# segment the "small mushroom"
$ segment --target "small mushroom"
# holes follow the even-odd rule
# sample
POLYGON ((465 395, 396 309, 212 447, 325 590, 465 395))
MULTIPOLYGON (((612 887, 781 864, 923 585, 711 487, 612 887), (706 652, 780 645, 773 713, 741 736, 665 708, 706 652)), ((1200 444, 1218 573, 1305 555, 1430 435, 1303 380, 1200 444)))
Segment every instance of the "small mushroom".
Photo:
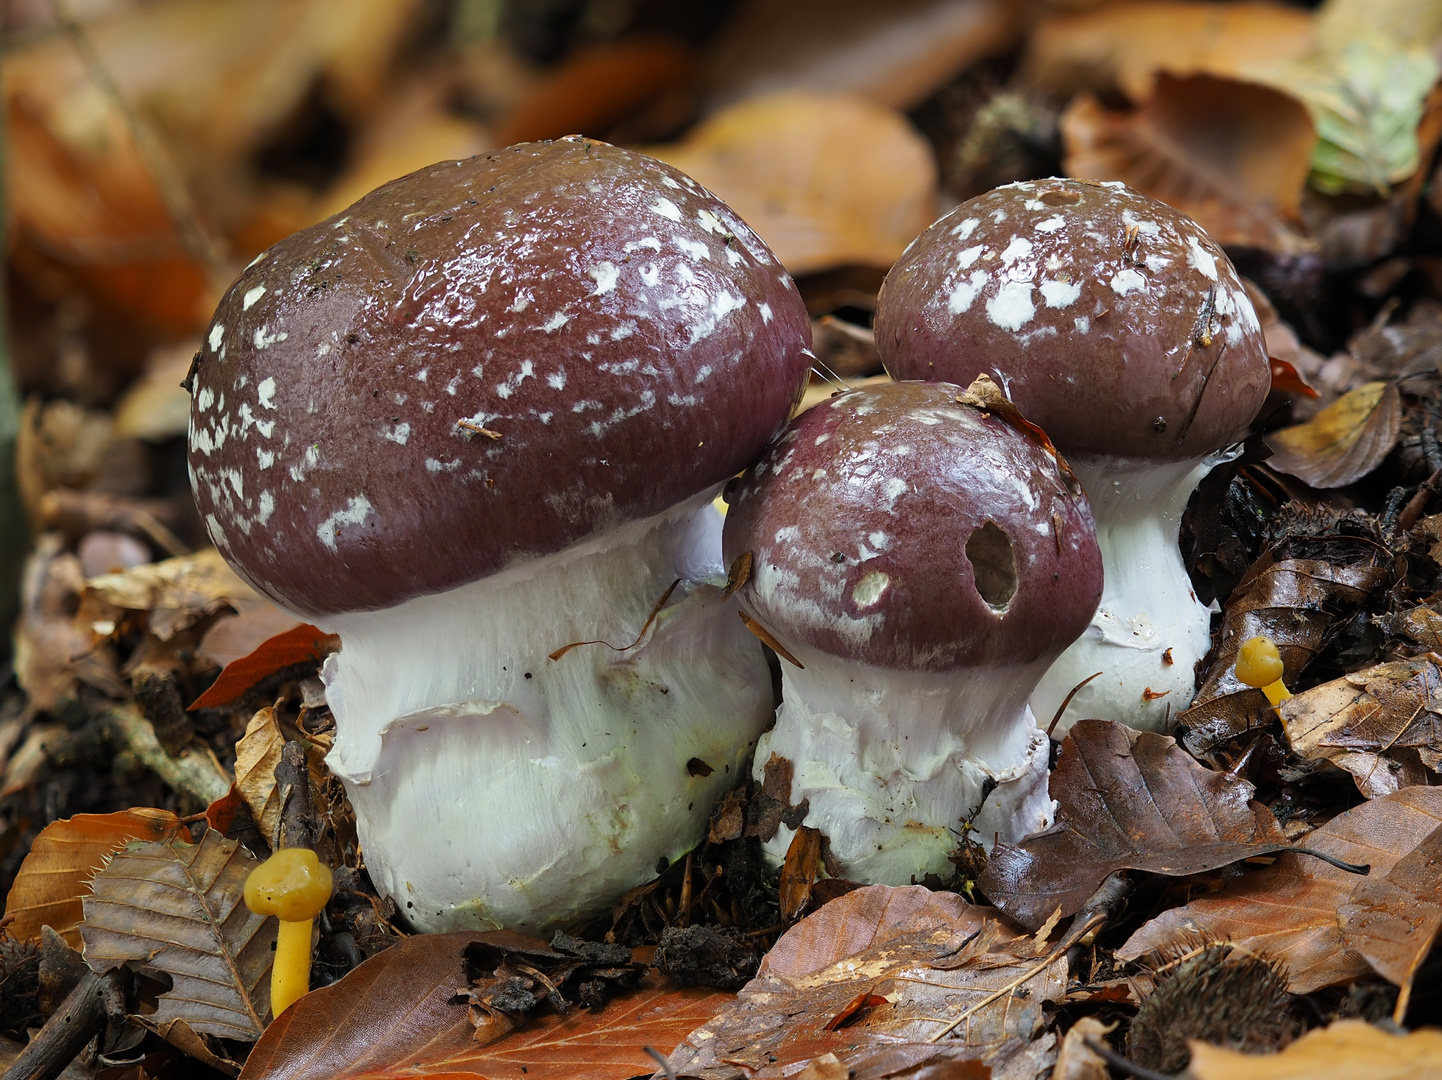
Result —
MULTIPOLYGON (((727 558, 752 553, 751 575, 739 592, 743 609, 796 663, 783 663, 783 700, 775 726, 757 745, 757 776, 773 754, 792 763, 791 804, 807 804, 805 824, 822 830, 846 878, 901 885, 946 870, 966 819, 984 843, 1017 840, 1049 825, 1053 808, 1047 790, 1049 744, 1028 709, 1027 698, 1050 663, 1087 625, 1101 592, 1101 562, 1085 497, 1071 488, 1053 452, 999 416, 959 402, 959 386, 910 382, 853 390, 799 415, 732 492, 724 535, 727 558)), ((783 827, 767 849, 780 858, 792 833, 783 827)))
POLYGON ((1075 695, 1057 733, 1082 716, 1102 717, 1157 731, 1189 704, 1195 689, 1195 665, 1209 648, 1210 613, 1196 598, 1177 547, 1180 517, 1195 486, 1245 433, 1268 392, 1270 371, 1258 319, 1234 269, 1219 246, 1195 223, 1169 207, 1114 182, 1054 179, 1007 185, 964 203, 921 235, 889 272, 877 304, 877 349, 893 378, 968 381, 985 372, 1002 386, 1027 418, 1044 429, 1077 472, 1091 500, 1106 571, 1106 591, 1090 628, 1042 680, 1032 706, 1046 723, 1076 685, 1101 672, 1075 695))
POLYGON ((432 166, 380 188, 341 214, 290 237, 249 265, 218 306, 194 377, 189 456, 193 490, 209 534, 228 562, 263 593, 342 639, 322 673, 337 732, 327 763, 347 787, 370 877, 419 930, 562 927, 597 911, 699 842, 713 800, 740 771, 773 710, 764 652, 722 602, 721 517, 709 504, 722 483, 748 465, 785 422, 810 366, 808 315, 790 279, 762 242, 722 203, 680 172, 642 155, 575 137, 432 166))
POLYGON ((331 870, 320 862, 315 852, 306 848, 294 847, 279 850, 249 874, 243 888, 246 907, 256 914, 278 917, 279 928, 272 968, 271 997, 272 1014, 277 1017, 309 990, 313 920, 324 908, 332 893, 333 884, 331 870))
POLYGON ((1283 682, 1284 666, 1278 647, 1271 638, 1259 635, 1245 640, 1239 648, 1234 667, 1236 678, 1244 685, 1262 690, 1274 708, 1293 696, 1283 682))

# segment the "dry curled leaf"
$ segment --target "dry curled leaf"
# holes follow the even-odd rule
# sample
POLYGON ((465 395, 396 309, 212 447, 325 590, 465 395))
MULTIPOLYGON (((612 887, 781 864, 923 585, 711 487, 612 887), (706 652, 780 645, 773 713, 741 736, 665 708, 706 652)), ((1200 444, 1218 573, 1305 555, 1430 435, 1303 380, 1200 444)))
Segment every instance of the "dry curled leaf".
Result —
POLYGON ((253 1042, 260 1036, 269 1004, 269 974, 275 937, 275 922, 249 911, 243 903, 244 881, 259 862, 237 843, 209 829, 195 846, 176 838, 132 843, 115 855, 93 881, 92 894, 84 899, 84 920, 81 929, 87 963, 100 974, 126 963, 170 976, 172 987, 159 997, 157 1010, 143 1018, 147 1026, 163 1033, 170 1024, 181 1021, 196 1033, 253 1042))
POLYGON ((1351 390, 1305 423, 1268 433, 1266 439, 1274 453, 1267 466, 1297 477, 1314 488, 1328 489, 1345 486, 1375 470, 1395 444, 1401 427, 1402 411, 1400 394, 1395 383, 1375 381, 1351 390))
POLYGON ((226 606, 246 608, 262 602, 258 594, 236 575, 215 548, 206 548, 196 553, 93 578, 86 583, 88 593, 118 608, 149 613, 148 629, 153 636, 164 641, 226 606))
POLYGON ((1426 654, 1407 660, 1390 662, 1350 674, 1298 694, 1283 703, 1279 710, 1291 749, 1309 760, 1328 760, 1352 774, 1361 792, 1372 799, 1415 784, 1437 782, 1435 767, 1442 758, 1442 671, 1435 656, 1426 654))
POLYGON ((1198 221, 1220 244, 1253 246, 1292 255, 1310 246, 1298 229, 1300 199, 1307 181, 1315 135, 1307 110, 1297 99, 1267 86, 1204 75, 1180 78, 1161 73, 1151 97, 1136 111, 1118 112, 1104 108, 1091 94, 1078 95, 1061 118, 1068 175, 1123 181, 1136 190, 1167 203, 1198 221))
POLYGON ((1307 848, 1350 862, 1370 864, 1371 874, 1361 879, 1326 863, 1288 852, 1270 866, 1249 872, 1216 893, 1169 910, 1142 926, 1117 952, 1117 958, 1128 961, 1205 939, 1223 941, 1285 964, 1290 992, 1303 993, 1352 980, 1368 971, 1367 961, 1344 940, 1337 912, 1364 883, 1385 877, 1442 824, 1442 788, 1409 788, 1391 796, 1367 802, 1333 819, 1306 837, 1307 848))
POLYGON ((1073 726, 1064 741, 1048 790, 1059 805, 1054 829, 1014 846, 998 843, 978 883, 988 898, 1006 913, 1034 930, 1060 906, 1063 917, 1077 912, 1110 873, 1124 868, 1170 875, 1186 875, 1212 869, 1253 856, 1279 851, 1290 846, 1268 808, 1252 801, 1253 787, 1238 776, 1209 770, 1190 757, 1169 737, 1133 730, 1112 721, 1085 719, 1073 726))
POLYGON ((940 1045, 998 1064, 1016 1050, 1017 1040, 1030 1043, 1040 1027, 1043 1002, 1060 1000, 1066 985, 1065 955, 1036 956, 1036 941, 1007 928, 990 909, 974 907, 954 894, 932 893, 922 887, 867 886, 834 900, 784 933, 735 1002, 690 1035, 669 1059, 678 1076, 726 1066, 740 1067, 748 1077, 779 1079, 830 1053, 853 1068, 865 1053, 940 1040, 951 1023, 957 1026, 940 1045))
POLYGON ((694 129, 682 143, 648 151, 685 172, 723 199, 761 236, 792 275, 857 263, 888 268, 912 239, 934 220, 936 171, 931 148, 899 113, 853 98, 796 92, 753 98, 713 116, 694 129))
POLYGON ((1277 1054, 1250 1055, 1200 1042, 1192 1042, 1188 1074, 1196 1080, 1346 1080, 1422 1080, 1442 1074, 1442 1032, 1429 1029, 1403 1034, 1388 1033, 1360 1019, 1334 1021, 1330 1026, 1310 1031, 1277 1054))
POLYGON ((133 840, 161 841, 176 835, 181 826, 177 817, 167 810, 137 808, 108 814, 82 814, 48 824, 36 838, 22 863, 6 900, 5 911, 10 934, 20 942, 38 938, 42 926, 48 925, 73 947, 81 946, 79 927, 83 914, 82 898, 89 890, 90 878, 101 869, 107 857, 133 840))
POLYGON ((523 1077, 527 1080, 624 1080, 654 1072, 656 1063, 643 1048, 672 1046, 731 999, 731 995, 702 990, 671 991, 657 976, 648 977, 638 989, 612 1000, 601 1011, 574 1010, 568 1017, 549 1011, 488 1046, 477 1045, 465 998, 456 992, 466 984, 461 952, 481 935, 458 932, 412 936, 367 960, 339 982, 306 995, 268 1028, 247 1059, 242 1080, 379 1080, 404 1077, 523 1077))
POLYGON ((235 778, 234 790, 245 803, 262 835, 273 848, 279 846, 282 803, 275 779, 275 769, 281 758, 285 740, 273 707, 266 707, 256 712, 247 725, 245 734, 236 746, 235 778))

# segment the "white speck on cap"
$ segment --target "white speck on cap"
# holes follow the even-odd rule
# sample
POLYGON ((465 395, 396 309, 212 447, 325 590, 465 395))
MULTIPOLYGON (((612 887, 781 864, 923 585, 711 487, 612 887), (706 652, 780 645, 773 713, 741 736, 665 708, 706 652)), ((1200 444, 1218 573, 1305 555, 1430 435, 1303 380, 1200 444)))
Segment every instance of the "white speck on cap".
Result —
POLYGON ((985 249, 985 245, 977 245, 966 249, 957 254, 956 259, 959 268, 964 269, 970 268, 977 260, 985 249))
POLYGON ((222 323, 216 323, 211 330, 208 339, 209 345, 212 352, 218 350, 222 341, 225 328, 222 323))
POLYGON ((274 409, 274 396, 277 388, 274 377, 268 377, 257 386, 258 401, 261 406, 270 409, 274 409))
POLYGON ((596 289, 592 295, 597 296, 610 292, 615 288, 619 274, 618 270, 613 263, 606 261, 593 266, 587 273, 596 283, 596 289))
POLYGON ((1146 291, 1146 279, 1135 269, 1128 268, 1120 271, 1111 279, 1110 286, 1115 293, 1122 296, 1137 290, 1146 291))
POLYGON ((1031 320, 1035 313, 1035 307, 1031 297, 1033 287, 1029 283, 1010 281, 1002 285, 997 294, 988 300, 986 307, 989 320, 997 326, 1015 332, 1031 320))
POLYGON ((1034 227, 1036 231, 1048 234, 1056 231, 1064 227, 1065 221, 1063 217, 1058 214, 1052 217, 1037 223, 1034 227))
POLYGON ((952 291, 948 300, 948 309, 953 314, 962 314, 969 310, 977 295, 990 279, 990 273, 984 270, 975 270, 967 281, 959 282, 952 291))
POLYGON ((242 310, 247 310, 257 302, 266 292, 267 288, 264 284, 260 284, 247 291, 244 295, 242 305, 242 310))
POLYGON ((317 527, 316 534, 323 544, 333 552, 338 550, 335 538, 337 528, 342 525, 358 525, 363 523, 373 510, 372 504, 365 495, 357 495, 350 498, 345 509, 333 512, 317 527))
POLYGON ((890 584, 890 580, 888 575, 879 571, 872 571, 864 576, 852 590, 852 599, 859 608, 869 608, 878 603, 890 584))
POLYGON ((654 212, 674 222, 679 222, 681 218, 680 210, 670 199, 660 198, 649 207, 654 212))
POLYGON ((1188 265, 1196 269, 1206 277, 1214 282, 1218 280, 1218 276, 1215 257, 1204 249, 1196 236, 1188 236, 1188 242, 1189 248, 1188 265))
POLYGON ((1080 294, 1081 284, 1056 280, 1047 280, 1040 285, 1040 290, 1048 308, 1064 308, 1077 300, 1080 294))

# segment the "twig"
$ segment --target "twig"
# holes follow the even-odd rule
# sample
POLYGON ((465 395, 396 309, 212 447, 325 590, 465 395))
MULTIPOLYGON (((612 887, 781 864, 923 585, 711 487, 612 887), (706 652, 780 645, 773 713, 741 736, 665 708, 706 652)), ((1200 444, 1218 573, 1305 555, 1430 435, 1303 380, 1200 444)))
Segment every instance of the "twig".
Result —
POLYGON ((644 1051, 658 1063, 667 1080, 677 1080, 676 1076, 670 1064, 668 1059, 651 1046, 644 1046, 644 1051))
POLYGON ((126 969, 121 966, 102 976, 88 970, 40 1030, 23 1049, 0 1080, 55 1080, 73 1061, 90 1040, 104 1027, 113 1004, 118 998, 123 1004, 126 969))
POLYGON ((108 716, 120 740, 145 765, 174 790, 190 795, 207 805, 229 793, 232 781, 208 750, 193 746, 174 756, 167 753, 160 743, 152 725, 133 704, 126 703, 110 708, 108 716))
POLYGON ((1046 733, 1049 739, 1059 721, 1077 693, 1093 680, 1100 676, 1104 673, 1100 671, 1083 680, 1071 689, 1056 711, 1047 729, 1046 733))
POLYGON ((297 740, 287 740, 283 746, 281 758, 275 768, 276 787, 282 802, 281 824, 277 847, 299 847, 314 850, 317 832, 310 795, 309 766, 305 746, 297 740))
POLYGON ((1109 1047, 1087 1036, 1083 1041, 1088 1048, 1105 1060, 1108 1065, 1138 1080, 1175 1080, 1175 1076, 1158 1072, 1141 1066, 1118 1054, 1109 1047))

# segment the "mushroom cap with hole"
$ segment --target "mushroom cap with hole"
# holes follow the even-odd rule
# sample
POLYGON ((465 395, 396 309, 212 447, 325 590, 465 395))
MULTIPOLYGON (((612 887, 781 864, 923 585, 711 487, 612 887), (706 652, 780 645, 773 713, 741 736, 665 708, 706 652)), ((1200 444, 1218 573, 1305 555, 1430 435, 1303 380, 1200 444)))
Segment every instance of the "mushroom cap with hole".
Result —
POLYGON ((434 165, 381 187, 345 211, 279 243, 247 267, 224 297, 208 329, 193 381, 189 457, 195 498, 210 536, 231 563, 272 600, 310 615, 388 608, 410 598, 442 592, 670 507, 743 469, 784 423, 810 365, 808 318, 793 283, 762 242, 724 204, 680 172, 643 155, 581 138, 567 138, 434 165))
POLYGON ((1115 183, 1053 178, 1007 185, 965 202, 922 234, 888 273, 878 301, 875 336, 881 357, 894 379, 941 379, 967 385, 980 373, 992 375, 1029 420, 1042 427, 1065 454, 1168 460, 1199 458, 1242 437, 1270 387, 1270 369, 1258 319, 1237 274, 1221 248, 1197 224, 1168 206, 1115 183))
POLYGON ((1070 488, 1053 455, 998 417, 957 401, 962 388, 944 383, 902 382, 849 391, 800 415, 732 491, 723 540, 726 559, 752 552, 751 575, 741 591, 743 607, 784 645, 789 642, 883 669, 943 671, 984 666, 1021 665, 1056 656, 1086 628, 1100 597, 1103 571, 1086 498, 1070 488))

